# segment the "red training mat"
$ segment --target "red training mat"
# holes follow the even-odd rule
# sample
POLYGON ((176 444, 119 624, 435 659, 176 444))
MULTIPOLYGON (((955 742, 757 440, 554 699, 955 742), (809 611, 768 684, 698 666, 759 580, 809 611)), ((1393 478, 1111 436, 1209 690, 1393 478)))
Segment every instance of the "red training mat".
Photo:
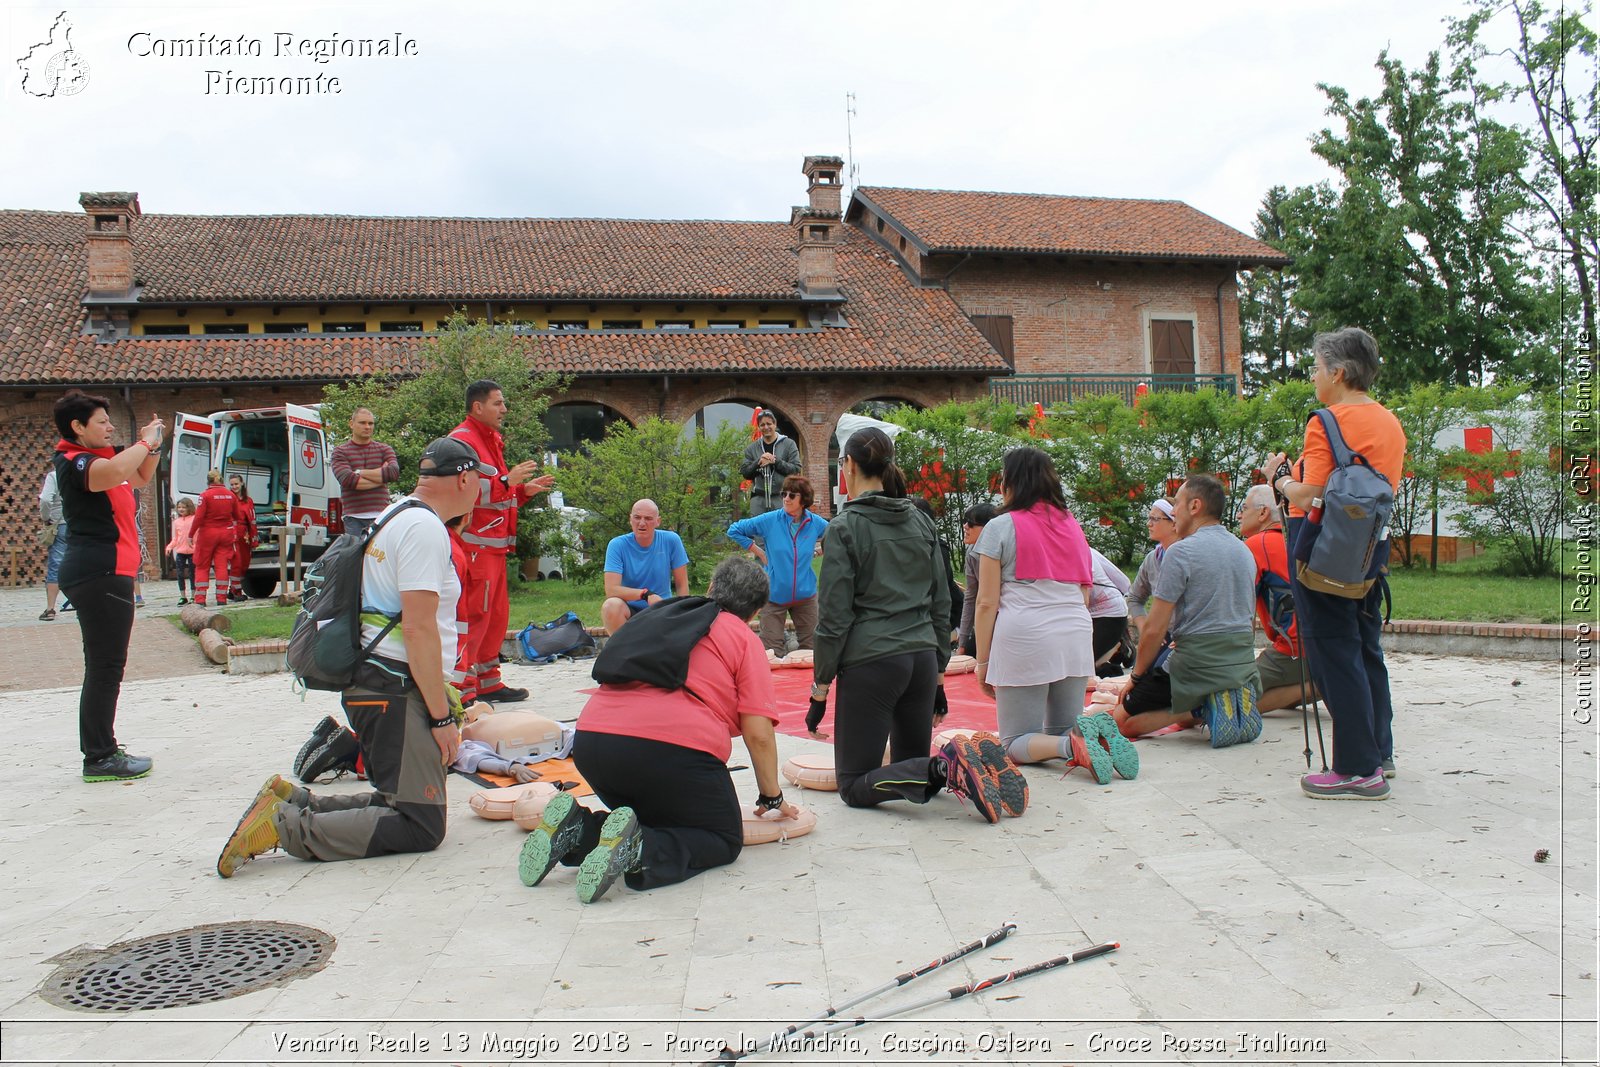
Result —
MULTIPOLYGON (((946 676, 945 689, 950 714, 936 729, 960 729, 994 731, 997 726, 995 703, 981 691, 975 673, 946 676)), ((776 669, 772 672, 779 720, 774 729, 789 736, 809 737, 805 725, 813 679, 811 670, 789 669, 776 669)), ((820 727, 821 731, 832 735, 836 684, 830 691, 828 710, 820 727)))

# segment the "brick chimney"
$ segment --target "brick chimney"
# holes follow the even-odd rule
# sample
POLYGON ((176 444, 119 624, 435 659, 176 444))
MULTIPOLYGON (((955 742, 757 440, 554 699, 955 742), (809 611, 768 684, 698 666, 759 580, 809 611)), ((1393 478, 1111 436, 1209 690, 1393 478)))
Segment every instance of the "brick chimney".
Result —
POLYGON ((793 208, 790 222, 797 229, 799 263, 799 287, 808 299, 836 300, 840 298, 837 273, 837 251, 841 196, 840 176, 844 162, 837 156, 809 156, 804 159, 803 172, 808 179, 808 206, 793 208))
POLYGON ((88 288, 90 297, 113 298, 128 298, 132 296, 135 282, 132 242, 132 221, 141 214, 137 192, 83 192, 78 201, 90 218, 88 241, 88 288))
POLYGON ((803 172, 808 179, 809 206, 811 211, 838 216, 841 210, 841 177, 844 161, 838 156, 807 156, 803 162, 803 172))

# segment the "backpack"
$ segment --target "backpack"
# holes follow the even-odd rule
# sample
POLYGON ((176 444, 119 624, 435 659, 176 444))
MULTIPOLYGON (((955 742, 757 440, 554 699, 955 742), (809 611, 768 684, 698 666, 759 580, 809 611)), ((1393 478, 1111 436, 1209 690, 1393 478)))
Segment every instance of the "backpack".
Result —
POLYGON ((1325 408, 1314 412, 1325 430, 1335 465, 1322 489, 1323 511, 1320 521, 1302 521, 1295 544, 1296 576, 1301 585, 1316 592, 1353 599, 1363 599, 1379 577, 1386 559, 1387 528, 1394 501, 1393 486, 1360 454, 1349 451, 1331 411, 1325 408))
POLYGON ((1262 543, 1263 552, 1268 555, 1268 566, 1264 568, 1256 584, 1255 595, 1258 601, 1265 609, 1266 615, 1276 633, 1288 639, 1298 655, 1300 644, 1295 624, 1293 592, 1291 583, 1271 569, 1270 554, 1266 547, 1272 543, 1270 538, 1262 543))
POLYGON ((524 657, 530 664, 541 665, 552 663, 560 656, 572 657, 586 654, 595 648, 596 643, 576 614, 568 610, 563 616, 544 624, 529 623, 518 635, 518 643, 524 657))
POLYGON ((420 500, 408 499, 375 522, 361 536, 343 532, 306 571, 300 610, 293 625, 286 653, 287 664, 303 688, 339 692, 351 685, 357 667, 371 657, 374 649, 401 621, 399 613, 391 617, 380 633, 364 645, 361 641, 362 570, 367 547, 389 520, 411 507, 426 507, 420 500))

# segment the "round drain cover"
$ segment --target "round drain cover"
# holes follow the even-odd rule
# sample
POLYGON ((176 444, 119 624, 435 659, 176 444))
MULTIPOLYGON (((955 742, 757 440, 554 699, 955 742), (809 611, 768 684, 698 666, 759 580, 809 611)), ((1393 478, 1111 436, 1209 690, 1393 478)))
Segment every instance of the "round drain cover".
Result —
POLYGON ((314 973, 326 965, 336 943, 330 935, 306 926, 269 922, 246 922, 206 925, 172 933, 161 934, 74 955, 44 985, 39 995, 57 1006, 84 1011, 121 1012, 177 1007, 226 999, 314 973))

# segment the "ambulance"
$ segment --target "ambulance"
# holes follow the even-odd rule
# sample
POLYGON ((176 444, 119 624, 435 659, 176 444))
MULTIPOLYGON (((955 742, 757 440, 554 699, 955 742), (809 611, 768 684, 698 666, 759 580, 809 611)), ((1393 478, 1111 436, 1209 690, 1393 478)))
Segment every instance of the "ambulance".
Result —
POLYGON ((332 473, 330 451, 318 406, 289 405, 231 410, 205 415, 179 413, 173 418, 169 484, 170 504, 185 496, 195 502, 207 486, 207 471, 222 470, 225 484, 229 475, 241 475, 255 506, 259 541, 244 579, 245 591, 251 597, 268 597, 279 582, 277 543, 271 529, 294 523, 302 528, 302 560, 313 561, 343 528, 339 487, 332 473))

